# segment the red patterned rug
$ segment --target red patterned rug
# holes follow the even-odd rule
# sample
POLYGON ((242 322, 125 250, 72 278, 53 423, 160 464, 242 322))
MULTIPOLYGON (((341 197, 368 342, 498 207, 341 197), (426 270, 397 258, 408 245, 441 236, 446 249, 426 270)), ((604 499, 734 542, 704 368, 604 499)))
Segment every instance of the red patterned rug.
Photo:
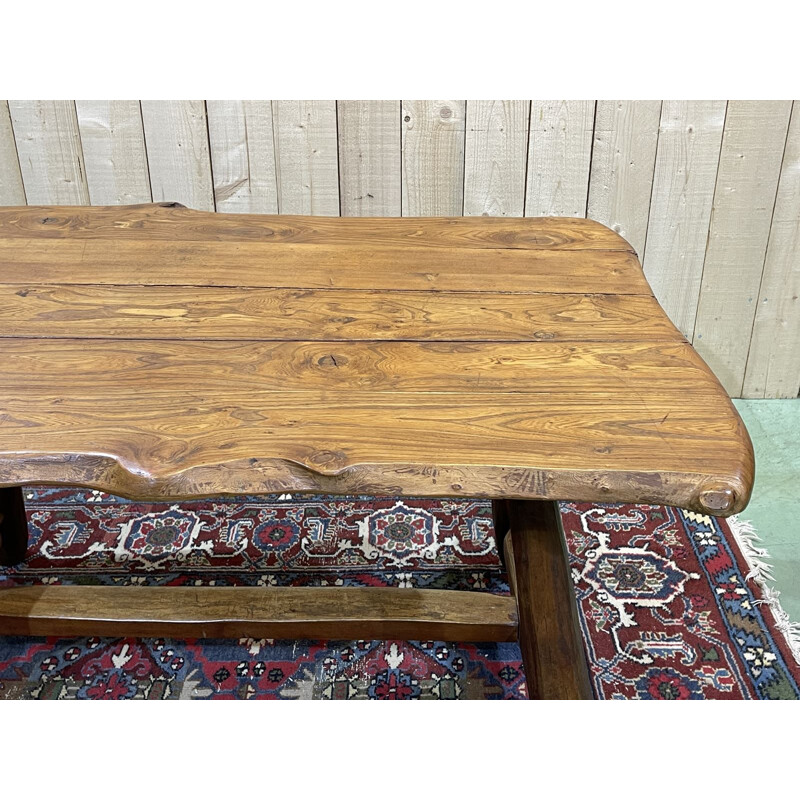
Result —
MULTIPOLYGON (((95 492, 37 488, 26 493, 31 541, 25 565, 0 571, 0 588, 33 583, 244 585, 341 585, 449 588, 506 593, 509 589, 495 549, 489 504, 484 501, 310 497, 250 497, 165 504, 133 503, 95 492)), ((800 670, 759 586, 746 579, 751 571, 726 522, 661 506, 561 505, 595 695, 610 699, 799 698, 800 670)), ((0 637, 0 698, 62 699, 302 699, 525 699, 525 681, 517 645, 430 642, 286 642, 266 640, 60 639, 0 637)))

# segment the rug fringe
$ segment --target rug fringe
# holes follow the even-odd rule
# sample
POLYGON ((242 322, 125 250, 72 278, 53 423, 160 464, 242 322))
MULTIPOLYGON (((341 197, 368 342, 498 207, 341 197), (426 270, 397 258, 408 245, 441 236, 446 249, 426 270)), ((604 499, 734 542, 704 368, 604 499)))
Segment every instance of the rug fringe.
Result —
POLYGON ((750 570, 746 576, 746 580, 752 580, 761 589, 763 597, 755 603, 761 605, 767 605, 775 621, 777 630, 783 635, 796 663, 800 664, 800 622, 791 621, 788 614, 782 607, 779 598, 781 593, 769 582, 774 582, 773 566, 768 561, 770 557, 766 549, 758 544, 762 541, 751 522, 741 519, 737 514, 726 520, 734 538, 739 546, 743 556, 750 570))

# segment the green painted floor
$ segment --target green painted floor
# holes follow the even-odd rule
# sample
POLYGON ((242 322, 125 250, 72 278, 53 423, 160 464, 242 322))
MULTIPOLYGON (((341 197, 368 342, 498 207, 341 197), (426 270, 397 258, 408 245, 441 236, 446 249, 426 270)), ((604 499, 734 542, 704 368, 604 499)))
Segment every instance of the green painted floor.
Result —
POLYGON ((734 400, 735 404, 747 427, 753 442, 756 461, 756 476, 750 505, 738 516, 752 523, 773 566, 774 585, 780 592, 781 605, 793 622, 800 622, 800 399, 785 400, 734 400))

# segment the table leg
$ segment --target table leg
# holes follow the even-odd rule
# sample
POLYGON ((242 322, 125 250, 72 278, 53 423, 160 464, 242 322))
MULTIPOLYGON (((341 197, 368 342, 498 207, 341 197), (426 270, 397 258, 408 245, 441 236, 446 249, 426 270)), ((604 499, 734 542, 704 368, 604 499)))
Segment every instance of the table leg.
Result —
POLYGON ((592 693, 587 663, 579 627, 577 609, 557 503, 549 501, 527 501, 513 500, 506 503, 511 533, 508 563, 514 574, 511 582, 517 598, 519 621, 519 638, 530 698, 535 699, 592 699, 592 693))
POLYGON ((0 566, 15 566, 24 560, 26 554, 28 541, 28 531, 22 487, 6 487, 0 489, 0 566))
POLYGON ((503 567, 508 571, 505 549, 505 541, 510 529, 510 524, 507 506, 507 501, 494 499, 492 502, 492 512, 495 538, 498 554, 503 567))

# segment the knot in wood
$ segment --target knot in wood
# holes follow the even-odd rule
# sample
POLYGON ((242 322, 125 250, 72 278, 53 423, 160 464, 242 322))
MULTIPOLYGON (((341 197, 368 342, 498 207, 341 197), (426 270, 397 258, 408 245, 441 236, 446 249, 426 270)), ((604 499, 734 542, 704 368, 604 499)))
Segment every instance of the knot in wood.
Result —
POLYGON ((347 464, 347 456, 343 451, 329 450, 318 450, 311 453, 308 457, 306 461, 307 466, 313 470, 325 474, 332 474, 337 472, 344 468, 347 464))
POLYGON ((317 364, 322 367, 333 368, 337 368, 347 364, 348 360, 345 356, 339 355, 331 354, 329 355, 323 356, 318 359, 317 364))
POLYGON ((736 501, 736 496, 734 492, 731 488, 715 484, 706 487, 699 495, 699 502, 707 514, 714 515, 724 515, 730 512, 734 506, 736 501))

